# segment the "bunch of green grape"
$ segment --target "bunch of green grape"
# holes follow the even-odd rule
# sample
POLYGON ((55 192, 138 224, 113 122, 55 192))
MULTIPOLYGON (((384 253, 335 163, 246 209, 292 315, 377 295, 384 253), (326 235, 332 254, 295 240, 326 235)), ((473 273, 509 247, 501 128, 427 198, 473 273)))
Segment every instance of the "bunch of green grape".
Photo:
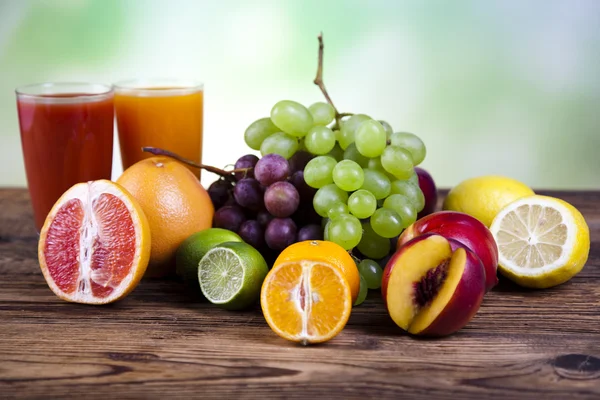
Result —
POLYGON ((375 120, 365 114, 354 114, 336 122, 334 107, 327 103, 317 102, 307 108, 300 103, 286 100, 279 102, 272 108, 270 118, 264 118, 254 122, 245 132, 246 144, 263 154, 276 153, 288 159, 301 151, 310 153, 309 162, 303 167, 304 179, 307 185, 318 190, 313 198, 313 208, 323 219, 324 238, 338 244, 347 250, 357 248, 361 254, 370 259, 382 259, 390 253, 393 239, 416 220, 418 212, 425 206, 425 198, 419 187, 417 175, 413 169, 425 159, 426 149, 422 140, 414 134, 403 132, 395 132, 387 122, 375 120))

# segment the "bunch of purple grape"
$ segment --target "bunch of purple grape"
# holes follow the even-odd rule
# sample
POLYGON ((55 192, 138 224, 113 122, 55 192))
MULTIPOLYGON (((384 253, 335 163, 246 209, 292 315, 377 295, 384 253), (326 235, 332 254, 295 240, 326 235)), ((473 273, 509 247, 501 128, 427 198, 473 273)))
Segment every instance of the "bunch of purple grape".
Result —
POLYGON ((313 197, 317 190, 307 185, 304 179, 304 168, 313 156, 305 151, 296 152, 289 160, 277 154, 267 154, 260 159, 256 156, 250 154, 242 156, 235 164, 235 179, 221 178, 209 186, 208 191, 216 211, 213 220, 213 226, 236 232, 243 240, 262 252, 276 254, 288 246, 298 241, 323 239, 323 230, 321 226, 321 218, 313 209, 313 197))

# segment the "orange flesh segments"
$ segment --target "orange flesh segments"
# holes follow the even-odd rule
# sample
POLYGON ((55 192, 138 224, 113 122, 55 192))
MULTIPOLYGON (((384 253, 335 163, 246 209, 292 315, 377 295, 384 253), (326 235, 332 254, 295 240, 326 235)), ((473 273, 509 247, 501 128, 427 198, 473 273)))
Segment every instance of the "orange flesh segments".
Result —
POLYGON ((337 268, 326 263, 311 261, 281 263, 273 268, 265 280, 261 295, 261 303, 265 318, 271 327, 279 336, 292 341, 307 343, 315 343, 327 341, 339 333, 345 325, 349 317, 351 308, 351 295, 349 286, 345 278, 337 268))

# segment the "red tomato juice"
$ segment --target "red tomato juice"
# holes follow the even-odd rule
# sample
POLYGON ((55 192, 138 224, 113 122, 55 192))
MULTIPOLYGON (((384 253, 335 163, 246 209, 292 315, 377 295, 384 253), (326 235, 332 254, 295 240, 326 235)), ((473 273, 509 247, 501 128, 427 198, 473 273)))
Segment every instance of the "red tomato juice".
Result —
POLYGON ((54 204, 65 191, 76 183, 100 179, 110 179, 112 166, 114 112, 112 92, 100 95, 80 93, 66 93, 47 95, 26 95, 18 94, 17 103, 21 134, 22 147, 29 190, 33 206, 36 229, 40 232, 47 215, 54 204))

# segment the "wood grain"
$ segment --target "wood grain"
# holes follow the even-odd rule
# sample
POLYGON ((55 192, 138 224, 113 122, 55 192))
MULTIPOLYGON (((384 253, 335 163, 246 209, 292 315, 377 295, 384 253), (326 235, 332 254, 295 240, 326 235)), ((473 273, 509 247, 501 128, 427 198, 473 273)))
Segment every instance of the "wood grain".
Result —
POLYGON ((588 263, 582 272, 568 283, 542 292, 522 289, 505 280, 486 297, 480 311, 468 326, 451 337, 434 340, 415 339, 404 334, 392 323, 377 292, 372 291, 364 304, 354 309, 348 325, 340 335, 325 345, 305 347, 286 342, 271 332, 258 308, 245 312, 226 312, 203 302, 177 280, 146 280, 127 298, 116 304, 100 307, 71 304, 57 299, 47 287, 37 264, 37 235, 34 229, 27 192, 22 189, 2 189, 0 193, 0 398, 164 398, 168 397, 237 398, 308 398, 507 399, 600 399, 600 192, 557 192, 551 193, 572 203, 582 211, 591 229, 592 247, 588 263))

